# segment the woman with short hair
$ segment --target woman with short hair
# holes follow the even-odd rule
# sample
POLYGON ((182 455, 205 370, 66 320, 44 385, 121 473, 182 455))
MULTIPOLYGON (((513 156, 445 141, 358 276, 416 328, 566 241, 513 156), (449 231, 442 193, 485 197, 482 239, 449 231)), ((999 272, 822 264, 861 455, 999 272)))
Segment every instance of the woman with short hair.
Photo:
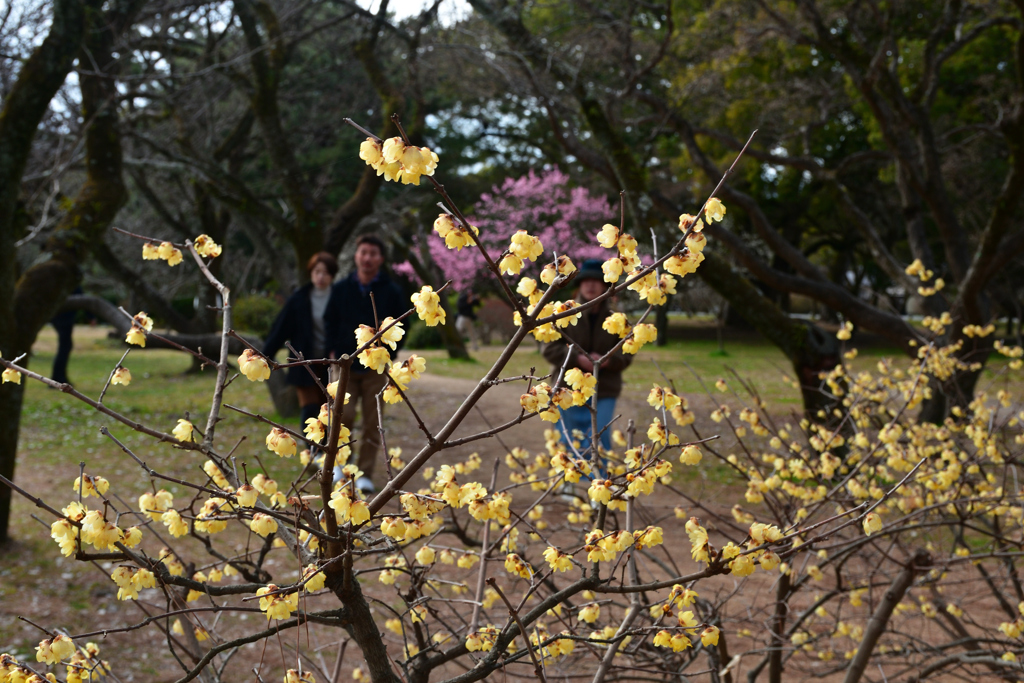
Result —
MULTIPOLYGON (((324 321, 324 314, 329 308, 333 282, 339 268, 337 259, 329 252, 318 252, 309 259, 307 266, 310 282, 298 288, 288 299, 275 321, 264 345, 263 354, 271 359, 288 341, 306 360, 326 358, 330 349, 324 321)), ((288 384, 295 386, 301 411, 301 424, 305 424, 307 419, 317 417, 326 397, 305 366, 288 368, 287 379, 288 384)), ((309 365, 325 387, 328 381, 327 365, 309 365)))

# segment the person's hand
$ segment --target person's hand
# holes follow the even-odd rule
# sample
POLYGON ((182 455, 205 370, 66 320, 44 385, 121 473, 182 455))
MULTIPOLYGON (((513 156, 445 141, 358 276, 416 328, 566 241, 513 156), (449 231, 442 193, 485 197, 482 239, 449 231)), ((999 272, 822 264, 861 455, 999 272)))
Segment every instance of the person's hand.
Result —
MULTIPOLYGON (((593 367, 593 362, 601 358, 601 354, 594 352, 590 352, 589 356, 591 367, 593 367)), ((600 368, 604 368, 608 366, 610 362, 610 357, 604 359, 600 364, 600 368)))
POLYGON ((594 366, 591 357, 583 354, 578 354, 576 361, 577 367, 585 372, 592 372, 594 366))

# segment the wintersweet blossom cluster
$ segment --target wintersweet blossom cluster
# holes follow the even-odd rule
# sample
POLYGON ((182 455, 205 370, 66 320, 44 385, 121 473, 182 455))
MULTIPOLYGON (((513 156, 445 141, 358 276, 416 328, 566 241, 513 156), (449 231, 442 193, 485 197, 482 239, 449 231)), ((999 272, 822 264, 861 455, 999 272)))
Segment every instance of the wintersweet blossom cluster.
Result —
POLYGON ((12 368, 5 368, 0 376, 1 377, 0 384, 11 382, 9 383, 20 384, 21 382, 22 376, 21 372, 12 368))
POLYGON ((418 316, 429 327, 437 326, 439 324, 445 324, 446 314, 440 303, 440 296, 435 292, 431 286, 425 284, 420 291, 413 294, 411 298, 418 316))
POLYGON ((158 245, 148 241, 143 244, 142 257, 145 260, 162 260, 166 261, 168 265, 172 267, 181 263, 183 259, 183 254, 181 250, 168 241, 162 242, 158 245))
POLYGON ((355 330, 355 334, 357 346, 360 350, 357 356, 363 366, 382 374, 390 362, 391 355, 386 347, 390 347, 392 351, 396 350, 398 344, 405 333, 402 323, 387 316, 380 324, 380 328, 376 329, 367 325, 361 325, 355 330))
POLYGON ((153 327, 153 320, 144 312, 140 312, 133 317, 131 326, 126 336, 125 341, 130 344, 145 347, 146 343, 146 333, 151 331, 153 327))
POLYGON ((368 138, 360 145, 359 157, 375 170, 378 176, 383 175, 386 180, 400 182, 404 184, 419 185, 421 176, 432 176, 439 161, 438 155, 428 148, 406 145, 401 137, 393 137, 382 142, 374 138, 368 138))
MULTIPOLYGON (((49 531, 63 554, 89 560, 90 550, 123 554, 107 568, 120 600, 137 600, 146 590, 179 591, 189 605, 204 604, 212 585, 241 572, 268 621, 294 618, 300 602, 333 599, 326 591, 357 590, 375 575, 386 611, 381 630, 390 657, 406 668, 411 661, 476 653, 477 666, 491 654, 505 665, 537 656, 549 673, 573 670, 583 661, 640 663, 654 674, 676 675, 702 656, 724 677, 745 653, 778 651, 780 634, 764 626, 764 611, 786 607, 786 666, 809 660, 817 676, 834 657, 852 659, 864 642, 921 672, 917 657, 932 650, 890 635, 913 633, 920 640, 947 631, 984 649, 987 669, 1016 661, 1024 631, 1024 602, 1014 609, 1000 592, 992 595, 1003 615, 994 617, 960 593, 959 586, 1012 585, 1013 549, 1024 542, 1024 505, 1017 477, 1024 419, 1007 382, 986 385, 937 425, 918 421, 912 416, 955 373, 982 369, 962 350, 996 331, 990 324, 961 328, 953 346, 923 339, 915 359, 828 368, 814 379, 834 404, 814 415, 787 417, 791 411, 771 411, 752 387, 745 398, 732 390, 744 382, 718 380, 708 424, 697 423, 681 382, 652 385, 642 415, 612 423, 612 448, 582 448, 585 435, 546 428, 566 408, 585 405, 596 393, 596 377, 576 368, 565 373, 563 386, 523 377, 513 423, 539 417, 545 447, 534 452, 514 442, 491 461, 492 450, 402 463, 400 446, 387 448, 389 476, 405 465, 402 479, 391 478, 377 512, 355 484, 364 472, 348 462, 350 431, 335 423, 336 406, 326 402, 299 434, 274 424, 264 445, 285 459, 272 462, 290 477, 279 486, 261 462, 221 454, 187 418, 172 429, 177 452, 200 458, 202 474, 175 500, 178 488, 150 486, 131 506, 102 475, 80 472, 70 485, 80 498, 63 509, 49 531), (674 507, 663 500, 695 474, 705 486, 712 462, 741 481, 745 503, 703 497, 674 507), (916 577, 900 595, 882 640, 870 645, 870 620, 893 575, 912 569, 916 577), (747 585, 750 610, 725 609, 726 591, 701 587, 702 578, 728 574, 737 591, 758 571, 779 574, 747 585), (340 432, 339 476, 318 478, 316 452, 333 426, 340 432), (287 582, 271 583, 269 553, 296 554, 287 582), (195 538, 214 558, 200 563, 177 552, 195 538), (501 592, 528 623, 523 634, 514 627, 501 592), (929 556, 914 569, 906 551, 920 548, 929 556), (629 581, 637 592, 622 599, 629 581)), ((664 305, 703 258, 705 226, 725 218, 725 205, 712 197, 700 217, 680 215, 683 246, 658 269, 644 273, 637 241, 620 227, 605 225, 596 236, 601 249, 615 250, 603 267, 606 281, 628 283, 646 306, 664 305)), ((581 316, 574 302, 540 299, 572 277, 576 267, 565 253, 544 261, 540 237, 520 229, 498 259, 506 275, 540 267, 538 278, 521 276, 515 291, 527 301, 530 330, 542 342, 570 335, 581 316)), ((388 375, 383 400, 396 404, 426 368, 421 356, 391 361, 404 327, 390 319, 355 330, 361 365, 388 375)), ((380 174, 412 184, 433 171, 436 155, 395 140, 365 142, 361 154, 380 174)), ((92 680, 109 670, 92 647, 77 648, 66 635, 49 633, 35 654, 40 663, 68 665, 67 681, 92 680)), ((614 312, 603 324, 633 354, 656 337, 655 327, 614 312)), ((227 638, 216 621, 182 614, 170 626, 171 635, 190 635, 205 649, 227 638)), ((478 232, 445 214, 437 220, 449 249, 475 246, 478 232)), ((439 294, 426 286, 410 300, 427 325, 446 322, 439 294)), ((0 683, 44 681, 9 655, 0 655, 0 683)), ((250 381, 264 381, 271 371, 265 358, 247 351, 238 360, 250 381)), ((1019 370, 1024 350, 999 341, 993 347, 1009 370, 1019 370)), ((284 674, 285 683, 313 683, 301 660, 284 674)), ((923 323, 930 334, 945 335, 953 320, 946 314, 923 323)), ((918 264, 907 271, 930 283, 933 277, 918 264)), ((145 314, 132 323, 145 342, 145 314)), ((203 244, 201 254, 212 258, 215 245, 203 244)), ((849 338, 853 327, 844 323, 838 336, 849 338)))
POLYGON ((261 382, 269 379, 271 371, 265 358, 257 352, 251 349, 245 349, 237 360, 240 372, 249 380, 255 382, 261 382))

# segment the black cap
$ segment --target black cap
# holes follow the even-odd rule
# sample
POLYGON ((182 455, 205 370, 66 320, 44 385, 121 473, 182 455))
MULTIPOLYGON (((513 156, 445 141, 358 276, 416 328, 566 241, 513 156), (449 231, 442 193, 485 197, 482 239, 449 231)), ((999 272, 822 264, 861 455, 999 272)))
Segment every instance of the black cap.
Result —
POLYGON ((575 278, 577 283, 587 279, 596 279, 604 282, 604 274, 602 268, 602 261, 599 259, 588 259, 583 261, 579 268, 575 278))

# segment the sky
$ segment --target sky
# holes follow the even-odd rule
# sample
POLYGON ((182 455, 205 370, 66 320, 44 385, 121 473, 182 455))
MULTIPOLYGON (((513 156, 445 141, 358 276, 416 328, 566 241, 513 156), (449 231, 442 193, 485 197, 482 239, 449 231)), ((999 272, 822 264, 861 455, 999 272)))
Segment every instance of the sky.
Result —
MULTIPOLYGON (((443 25, 449 25, 469 14, 471 10, 467 0, 442 0, 439 10, 439 18, 443 25)), ((391 0, 388 6, 389 12, 393 14, 396 19, 400 20, 417 14, 430 5, 433 0, 391 0)), ((380 6, 380 0, 359 0, 360 4, 368 9, 375 10, 380 6)))

